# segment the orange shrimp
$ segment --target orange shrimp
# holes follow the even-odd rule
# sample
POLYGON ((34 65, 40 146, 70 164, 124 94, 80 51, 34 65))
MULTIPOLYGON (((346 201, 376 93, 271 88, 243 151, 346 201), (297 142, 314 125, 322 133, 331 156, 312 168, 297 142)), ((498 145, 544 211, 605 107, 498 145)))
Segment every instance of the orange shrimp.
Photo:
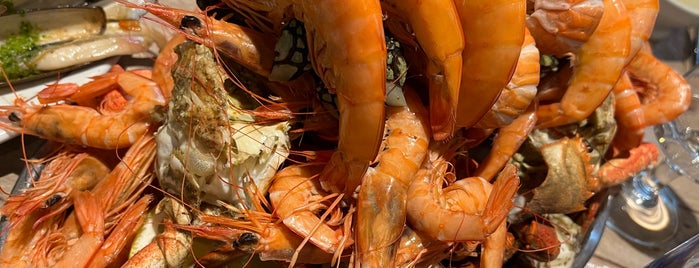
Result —
POLYGON ((174 65, 177 61, 178 57, 174 50, 175 47, 185 41, 185 35, 181 34, 175 34, 161 49, 153 65, 152 73, 153 73, 152 79, 160 89, 167 103, 171 98, 174 85, 174 80, 171 73, 174 65))
POLYGON ((602 15, 606 9, 602 0, 536 0, 534 4, 534 11, 528 18, 526 22, 527 28, 529 29, 536 40, 537 46, 542 54, 551 54, 561 58, 568 53, 573 52, 578 50, 582 44, 586 43, 599 25, 602 15))
POLYGON ((449 243, 436 240, 415 231, 408 225, 405 225, 402 233, 396 255, 395 267, 415 267, 419 264, 428 264, 437 263, 443 259, 448 255, 448 249, 451 245, 449 243))
POLYGON ((654 27, 659 8, 659 0, 621 0, 627 10, 631 23, 631 44, 629 56, 629 60, 634 57, 649 39, 654 27))
POLYGON ((387 52, 382 21, 382 11, 378 0, 345 1, 341 0, 325 1, 301 0, 294 4, 298 9, 296 16, 303 21, 306 29, 309 49, 313 67, 326 86, 337 93, 339 117, 339 137, 337 149, 321 174, 320 180, 324 189, 344 194, 349 197, 354 193, 369 165, 377 156, 384 130, 385 109, 384 104, 386 89, 386 68, 387 52), (360 127, 362 131, 354 131, 360 127))
POLYGON ((500 171, 528 137, 529 133, 533 130, 536 123, 536 114, 532 111, 521 115, 514 120, 511 124, 500 128, 488 155, 479 165, 473 176, 485 178, 491 182, 494 177, 500 171))
POLYGON ((581 120, 588 117, 606 98, 621 75, 622 70, 629 54, 631 26, 626 10, 619 0, 604 0, 604 12, 597 28, 590 37, 575 53, 575 58, 573 74, 566 91, 560 102, 540 106, 537 112, 538 122, 537 128, 546 128, 563 125, 581 120))
POLYGON ((216 225, 210 227, 204 226, 177 226, 175 227, 190 231, 195 236, 221 241, 228 243, 233 244, 236 249, 249 254, 256 253, 262 261, 279 261, 290 262, 289 267, 294 267, 295 262, 310 264, 325 264, 331 262, 333 255, 326 252, 311 244, 304 245, 304 239, 298 236, 281 223, 273 222, 260 222, 258 226, 251 226, 249 222, 242 221, 220 216, 201 215, 200 217, 203 222, 216 225))
POLYGON ((427 70, 427 74, 429 81, 430 120, 432 127, 433 139, 442 140, 452 137, 455 129, 456 113, 458 97, 460 87, 462 63, 462 55, 464 47, 464 38, 458 13, 452 0, 430 1, 417 1, 383 0, 395 8, 397 12, 401 12, 400 16, 406 16, 409 24, 414 33, 420 46, 429 59, 427 70), (441 14, 436 17, 432 14, 441 14))
POLYGON ((115 1, 127 7, 143 9, 163 20, 174 27, 189 29, 191 33, 185 32, 187 38, 215 49, 256 73, 266 77, 270 76, 274 58, 274 47, 275 41, 267 35, 249 28, 208 17, 201 12, 179 9, 154 3, 147 3, 140 5, 123 0, 115 1))
POLYGON ((457 126, 471 127, 477 123, 482 117, 491 108, 501 91, 512 77, 524 39, 524 34, 526 10, 526 0, 516 0, 478 1, 458 0, 454 2, 458 10, 465 39, 465 47, 462 54, 463 62, 456 121, 457 126))
POLYGON ((124 148, 133 144, 137 138, 148 132, 154 120, 153 112, 156 107, 165 105, 165 100, 159 88, 149 79, 132 72, 122 72, 117 75, 117 82, 121 89, 131 96, 131 100, 122 111, 101 113, 93 108, 62 104, 43 106, 30 104, 21 99, 16 99, 14 106, 4 107, 2 114, 10 117, 14 124, 0 122, 0 128, 39 136, 46 139, 104 149, 124 148))
MULTIPOLYGON (((119 91, 119 86, 117 82, 117 78, 119 74, 125 71, 120 65, 113 65, 107 73, 92 77, 90 81, 82 85, 78 85, 75 83, 59 83, 49 84, 37 94, 37 99, 40 103, 45 104, 53 103, 61 101, 65 101, 79 105, 94 108, 99 107, 100 100, 106 93, 119 91)), ((147 69, 135 69, 129 71, 148 78, 152 78, 151 70, 147 69)))
POLYGON ((55 265, 55 267, 68 267, 74 265, 81 267, 86 267, 95 250, 100 247, 104 239, 105 228, 104 215, 95 196, 88 192, 81 192, 75 195, 75 212, 82 229, 82 234, 69 249, 67 249, 62 258, 55 265))
POLYGON ((691 102, 691 87, 681 74, 677 73, 674 69, 656 58, 652 53, 650 49, 650 45, 646 42, 645 46, 641 49, 628 65, 627 69, 631 78, 637 88, 643 89, 639 92, 642 104, 641 108, 644 114, 645 122, 647 126, 665 123, 671 121, 688 109, 691 102))
MULTIPOLYGON (((408 221, 414 230, 425 233, 434 239, 451 242, 470 241, 486 241, 491 244, 484 249, 504 250, 504 241, 487 240, 505 238, 500 235, 491 235, 495 232, 501 232, 502 226, 506 216, 514 205, 512 199, 519 186, 519 179, 516 175, 516 168, 508 164, 499 175, 494 185, 479 177, 472 177, 456 181, 446 188, 442 189, 442 181, 446 171, 449 163, 441 157, 436 157, 425 161, 422 168, 418 172, 415 179, 410 186, 408 204, 408 221)), ((502 253, 490 252, 485 255, 496 259, 482 260, 496 267, 502 264, 502 258, 494 258, 502 253)))
POLYGON ((126 239, 133 235, 137 228, 133 228, 140 220, 142 213, 132 211, 138 208, 144 208, 151 199, 137 201, 146 187, 152 182, 153 176, 149 174, 155 154, 155 143, 152 135, 140 138, 126 153, 119 164, 104 178, 97 183, 91 190, 79 191, 74 194, 74 210, 66 217, 52 217, 48 220, 60 219, 60 226, 44 234, 39 242, 42 246, 30 254, 37 257, 37 261, 41 261, 52 265, 61 261, 66 265, 76 262, 88 263, 92 260, 93 253, 99 253, 100 261, 113 262, 117 252, 122 251, 127 244, 119 239, 126 239), (105 237, 110 244, 103 244, 105 237), (114 238, 106 236, 114 233, 114 238))
POLYGON ((525 28, 525 36, 519 58, 516 65, 514 74, 506 87, 502 91, 495 103, 491 108, 478 122, 476 126, 480 128, 496 128, 508 125, 525 111, 535 97, 537 92, 537 88, 540 78, 540 73, 539 52, 532 37, 527 28, 525 28))
POLYGON ((126 250, 137 234, 136 230, 141 226, 145 219, 144 215, 147 212, 148 206, 153 199, 151 195, 145 195, 125 210, 112 230, 103 242, 99 248, 92 250, 96 250, 89 263, 90 267, 107 267, 114 264, 119 260, 119 256, 126 250))
POLYGON ((70 243, 60 259, 52 266, 55 267, 72 267, 72 265, 78 265, 81 267, 105 267, 111 264, 124 249, 127 244, 134 235, 143 220, 143 215, 152 197, 145 196, 131 206, 128 207, 115 227, 110 231, 106 228, 104 215, 96 196, 88 192, 81 192, 76 195, 75 212, 82 229, 82 233, 76 241, 70 243))
POLYGON ((72 205, 72 201, 68 201, 74 193, 91 189, 93 187, 110 172, 110 169, 101 161, 87 153, 75 153, 63 152, 51 158, 48 163, 42 170, 38 180, 32 181, 33 185, 25 191, 17 195, 12 195, 8 197, 1 210, 3 215, 7 216, 11 226, 16 225, 21 219, 34 211, 51 206, 55 207, 49 215, 44 216, 36 221, 41 222, 47 217, 53 216, 67 209, 72 205))
MULTIPOLYGON (((329 253, 333 253, 337 250, 341 251, 353 243, 350 235, 343 232, 342 228, 332 228, 315 214, 318 210, 330 208, 320 202, 325 198, 316 177, 325 166, 321 163, 316 164, 303 164, 287 167, 277 172, 269 189, 269 197, 275 212, 282 220, 285 226, 300 236, 309 238, 309 242, 329 253)), ((330 211, 336 211, 332 207, 330 211)))
POLYGON ((613 89, 614 99, 614 112, 617 128, 612 144, 615 149, 621 151, 627 151, 640 145, 643 139, 645 133, 645 129, 647 125, 645 119, 641 101, 631 82, 627 72, 624 72, 619 80, 613 89))
POLYGON ((34 250, 41 247, 41 241, 44 237, 53 232, 59 227, 60 221, 60 217, 52 217, 45 221, 35 224, 38 219, 44 216, 42 211, 34 211, 22 218, 13 226, 5 225, 2 231, 6 236, 0 254, 0 266, 5 267, 31 267, 33 262, 42 261, 42 256, 30 253, 34 250))
POLYGON ((406 218, 407 191, 410 186, 410 181, 421 165, 426 155, 430 137, 427 118, 428 114, 416 93, 405 85, 405 96, 408 107, 388 107, 386 125, 387 136, 383 144, 383 149, 379 154, 376 165, 369 168, 363 179, 357 199, 357 220, 355 226, 357 245, 357 261, 361 266, 374 267, 395 267, 395 255, 406 218))

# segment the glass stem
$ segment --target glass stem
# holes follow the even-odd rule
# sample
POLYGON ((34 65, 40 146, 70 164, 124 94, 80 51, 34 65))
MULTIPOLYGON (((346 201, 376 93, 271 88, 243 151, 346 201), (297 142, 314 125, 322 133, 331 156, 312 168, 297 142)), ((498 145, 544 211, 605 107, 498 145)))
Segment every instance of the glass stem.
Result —
POLYGON ((654 170, 644 170, 630 180, 629 183, 623 183, 621 187, 622 194, 626 197, 628 201, 631 201, 637 205, 646 208, 652 208, 658 205, 659 193, 658 194, 659 188, 650 175, 654 170))

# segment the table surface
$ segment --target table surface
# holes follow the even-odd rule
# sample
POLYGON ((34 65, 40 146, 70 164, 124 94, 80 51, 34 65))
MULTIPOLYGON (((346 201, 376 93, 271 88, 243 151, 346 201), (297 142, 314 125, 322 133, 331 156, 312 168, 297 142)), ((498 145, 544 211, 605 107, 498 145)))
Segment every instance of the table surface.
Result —
MULTIPOLYGON (((641 267, 663 254, 665 250, 638 247, 631 244, 622 238, 606 226, 598 247, 586 267, 641 267)), ((699 191, 699 184, 683 176, 678 176, 660 181, 672 188, 680 200, 680 209, 681 217, 680 230, 682 239, 689 237, 698 232, 699 212, 699 195, 695 194, 699 191)), ((25 166, 23 161, 22 138, 16 137, 0 145, 0 186, 4 192, 10 192, 21 171, 25 166)), ((37 150, 41 144, 41 140, 33 137, 25 136, 24 143, 28 154, 37 150)), ((683 72, 689 66, 684 62, 670 62, 670 65, 683 72)), ((0 192, 0 204, 4 203, 7 195, 0 192)), ((677 243, 682 242, 678 239, 677 243)))

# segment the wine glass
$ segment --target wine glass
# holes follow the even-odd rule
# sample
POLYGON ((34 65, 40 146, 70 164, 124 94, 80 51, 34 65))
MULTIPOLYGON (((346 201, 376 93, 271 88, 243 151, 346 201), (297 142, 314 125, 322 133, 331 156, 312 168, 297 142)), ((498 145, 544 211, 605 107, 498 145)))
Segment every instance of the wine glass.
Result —
MULTIPOLYGON (((622 237, 635 244, 651 248, 667 249, 676 246, 677 242, 686 239, 678 237, 679 218, 678 207, 678 199, 669 187, 663 187, 658 178, 661 167, 653 167, 643 171, 631 179, 621 184, 619 193, 613 197, 610 203, 610 216, 606 225, 622 237)), ((692 101, 689 109, 677 118, 670 122, 652 127, 658 145, 664 156, 664 161, 657 165, 667 165, 677 173, 673 176, 684 175, 699 182, 699 67, 695 67, 684 76, 692 87, 692 101)))

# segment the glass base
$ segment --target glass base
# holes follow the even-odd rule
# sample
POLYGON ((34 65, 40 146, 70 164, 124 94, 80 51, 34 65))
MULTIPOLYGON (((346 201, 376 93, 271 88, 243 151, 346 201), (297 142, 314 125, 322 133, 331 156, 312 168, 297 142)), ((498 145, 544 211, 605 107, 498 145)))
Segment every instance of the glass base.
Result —
POLYGON ((662 187, 657 190, 658 198, 653 202, 653 206, 639 203, 637 198, 630 197, 624 194, 623 190, 612 198, 609 203, 610 209, 610 215, 607 221, 607 226, 618 234, 623 238, 635 244, 650 248, 667 249, 674 247, 677 240, 679 226, 678 203, 678 197, 667 187, 662 187))

